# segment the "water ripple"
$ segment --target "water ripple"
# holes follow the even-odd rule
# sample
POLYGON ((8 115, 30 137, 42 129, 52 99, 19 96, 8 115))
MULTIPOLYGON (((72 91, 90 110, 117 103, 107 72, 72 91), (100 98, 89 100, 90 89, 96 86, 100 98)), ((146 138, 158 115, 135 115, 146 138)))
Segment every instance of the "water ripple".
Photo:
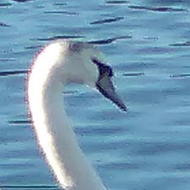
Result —
POLYGON ((178 43, 170 44, 170 46, 180 46, 178 47, 183 46, 190 46, 190 41, 185 41, 187 42, 178 43))
POLYGON ((124 19, 124 17, 114 17, 116 18, 111 18, 100 20, 94 21, 89 23, 92 25, 99 24, 103 24, 115 22, 119 21, 124 19))
POLYGON ((126 132, 126 129, 123 128, 119 126, 114 126, 103 128, 105 127, 100 128, 99 126, 99 128, 96 126, 92 127, 94 126, 88 126, 88 128, 77 128, 75 129, 76 133, 84 135, 95 135, 93 134, 102 135, 106 135, 113 134, 115 135, 121 133, 126 132))
POLYGON ((84 38, 84 36, 76 35, 59 35, 55 36, 47 38, 38 38, 33 40, 42 41, 51 41, 61 39, 73 39, 80 38, 84 38))
POLYGON ((189 11, 186 9, 178 8, 164 7, 152 7, 140 6, 130 5, 132 6, 127 6, 132 9, 143 10, 149 11, 162 12, 182 12, 187 11, 185 12, 189 11))
POLYGON ((183 78, 190 77, 190 73, 184 73, 182 74, 172 75, 169 77, 174 78, 183 78))
POLYGON ((11 26, 3 22, 0 22, 0 27, 9 27, 11 26))
POLYGON ((11 0, 14 1, 21 3, 29 1, 34 1, 32 0, 11 0))
POLYGON ((163 142, 153 142, 155 143, 147 142, 138 142, 143 144, 139 148, 139 144, 135 146, 137 146, 136 150, 134 149, 135 154, 141 155, 149 155, 151 156, 156 155, 165 154, 169 152, 174 152, 172 151, 180 152, 187 151, 189 148, 189 143, 185 143, 163 142))
POLYGON ((130 2, 131 1, 118 0, 119 1, 113 0, 109 0, 111 1, 106 1, 106 4, 110 4, 117 5, 129 4, 130 2))
POLYGON ((188 190, 190 178, 189 171, 190 164, 189 159, 189 150, 190 142, 189 133, 190 119, 189 115, 190 109, 189 89, 190 72, 189 11, 189 0, 134 0, 130 5, 130 0, 82 1, 75 0, 71 1, 51 0, 36 1, 18 0, 0 0, 0 54, 0 90, 1 94, 0 103, 0 180, 3 190, 14 189, 20 190, 49 189, 58 189, 53 180, 46 164, 38 151, 38 146, 32 129, 25 98, 26 75, 33 55, 48 41, 59 39, 70 39, 83 40, 96 45, 107 55, 108 61, 112 63, 116 72, 115 83, 119 94, 128 107, 128 113, 121 112, 99 94, 86 88, 76 85, 66 88, 65 97, 66 110, 73 120, 76 135, 85 151, 85 155, 99 168, 105 184, 108 184, 108 189, 121 190, 131 189, 140 190, 158 190, 162 189, 173 190, 188 190))
POLYGON ((48 190, 46 189, 55 190, 59 190, 59 188, 57 186, 53 185, 5 185, 0 187, 6 190, 7 189, 11 189, 18 190, 23 189, 32 190, 37 189, 48 190))
POLYGON ((44 11, 45 14, 60 14, 64 15, 73 16, 79 15, 79 13, 74 12, 60 11, 44 11))
POLYGON ((39 45, 40 46, 28 46, 23 48, 27 50, 32 49, 39 49, 43 47, 39 45))
POLYGON ((5 7, 13 5, 10 3, 0 3, 0 7, 5 7))
POLYGON ((2 71, 0 72, 0 76, 9 76, 14 75, 27 74, 28 72, 28 70, 15 70, 13 71, 2 71))
POLYGON ((10 122, 9 120, 9 124, 18 125, 22 125, 20 124, 27 125, 25 124, 30 124, 33 122, 30 120, 11 120, 10 122))
POLYGON ((54 5, 59 6, 66 6, 68 4, 64 2, 55 2, 54 5))
POLYGON ((100 166, 104 168, 107 170, 111 169, 112 170, 123 170, 136 169, 141 168, 141 165, 136 163, 123 162, 119 162, 115 163, 116 162, 110 162, 112 163, 107 163, 103 165, 100 166))
POLYGON ((136 73, 124 73, 121 75, 126 76, 130 76, 128 77, 135 76, 141 76, 145 74, 142 72, 138 72, 136 73))
POLYGON ((118 37, 115 37, 106 39, 98 40, 90 41, 87 43, 99 45, 109 44, 115 41, 122 39, 129 39, 133 37, 130 36, 122 36, 118 37))

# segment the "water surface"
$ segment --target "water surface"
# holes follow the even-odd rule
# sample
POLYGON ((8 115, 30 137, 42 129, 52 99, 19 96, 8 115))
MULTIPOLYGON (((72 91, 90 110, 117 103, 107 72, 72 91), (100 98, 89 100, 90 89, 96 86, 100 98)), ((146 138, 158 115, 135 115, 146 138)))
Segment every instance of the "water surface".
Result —
POLYGON ((26 74, 30 67, 33 57, 42 46, 51 40, 61 38, 88 41, 98 46, 105 54, 109 63, 115 71, 114 81, 120 94, 128 108, 128 112, 124 113, 120 111, 111 103, 103 98, 100 94, 85 87, 75 85, 68 88, 65 97, 67 110, 75 124, 74 129, 76 131, 78 140, 87 157, 94 165, 108 189, 115 190, 189 190, 190 184, 190 116, 190 27, 190 5, 188 0, 173 1, 151 0, 117 1, 106 0, 86 1, 34 0, 27 1, 23 0, 7 1, 3 0, 0 3, 0 91, 1 95, 0 102, 0 185, 3 190, 20 189, 58 189, 54 180, 42 156, 39 152, 33 131, 29 121, 25 95, 26 83, 26 74))

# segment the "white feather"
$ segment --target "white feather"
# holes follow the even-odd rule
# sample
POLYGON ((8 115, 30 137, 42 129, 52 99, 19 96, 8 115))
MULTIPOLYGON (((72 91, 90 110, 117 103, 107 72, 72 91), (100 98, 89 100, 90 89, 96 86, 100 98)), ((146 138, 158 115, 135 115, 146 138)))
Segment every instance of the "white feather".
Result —
POLYGON ((67 190, 104 190, 106 189, 96 173, 84 156, 76 141, 75 135, 72 129, 72 125, 64 109, 63 94, 64 85, 73 82, 84 83, 94 87, 95 83, 98 78, 98 69, 91 61, 92 56, 101 57, 101 53, 98 52, 98 50, 91 46, 83 43, 76 45, 75 43, 67 41, 59 40, 46 46, 36 58, 30 73, 28 83, 28 95, 29 107, 31 112, 33 123, 39 144, 42 149, 49 164, 61 187, 67 190))

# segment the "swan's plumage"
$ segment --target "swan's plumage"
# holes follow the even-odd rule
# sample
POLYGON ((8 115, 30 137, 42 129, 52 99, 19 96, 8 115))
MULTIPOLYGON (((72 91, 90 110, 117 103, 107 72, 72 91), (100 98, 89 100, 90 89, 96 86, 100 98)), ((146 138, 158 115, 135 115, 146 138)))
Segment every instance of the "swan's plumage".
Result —
POLYGON ((67 115, 64 108, 62 93, 65 85, 69 83, 83 83, 94 88, 96 88, 105 96, 118 105, 121 109, 126 110, 125 106, 115 93, 115 90, 111 82, 111 78, 113 74, 111 67, 104 65, 103 56, 95 47, 86 43, 78 42, 74 42, 62 40, 58 40, 49 44, 39 53, 34 61, 29 77, 28 84, 28 101, 34 127, 38 141, 53 172, 61 187, 67 190, 104 190, 106 189, 98 176, 84 156, 76 141, 75 135, 72 129, 72 124, 67 115), (99 64, 103 64, 101 69, 99 64))

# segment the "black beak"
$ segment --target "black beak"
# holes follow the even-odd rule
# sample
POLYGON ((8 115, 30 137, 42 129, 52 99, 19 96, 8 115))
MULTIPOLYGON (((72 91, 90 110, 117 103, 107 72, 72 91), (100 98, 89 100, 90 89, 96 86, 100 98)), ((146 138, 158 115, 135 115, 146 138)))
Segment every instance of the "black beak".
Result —
POLYGON ((96 84, 97 89, 107 98, 117 105, 121 110, 126 111, 127 111, 127 109, 125 105, 119 97, 115 91, 115 89, 111 80, 111 77, 108 75, 104 74, 101 78, 100 77, 96 84))

